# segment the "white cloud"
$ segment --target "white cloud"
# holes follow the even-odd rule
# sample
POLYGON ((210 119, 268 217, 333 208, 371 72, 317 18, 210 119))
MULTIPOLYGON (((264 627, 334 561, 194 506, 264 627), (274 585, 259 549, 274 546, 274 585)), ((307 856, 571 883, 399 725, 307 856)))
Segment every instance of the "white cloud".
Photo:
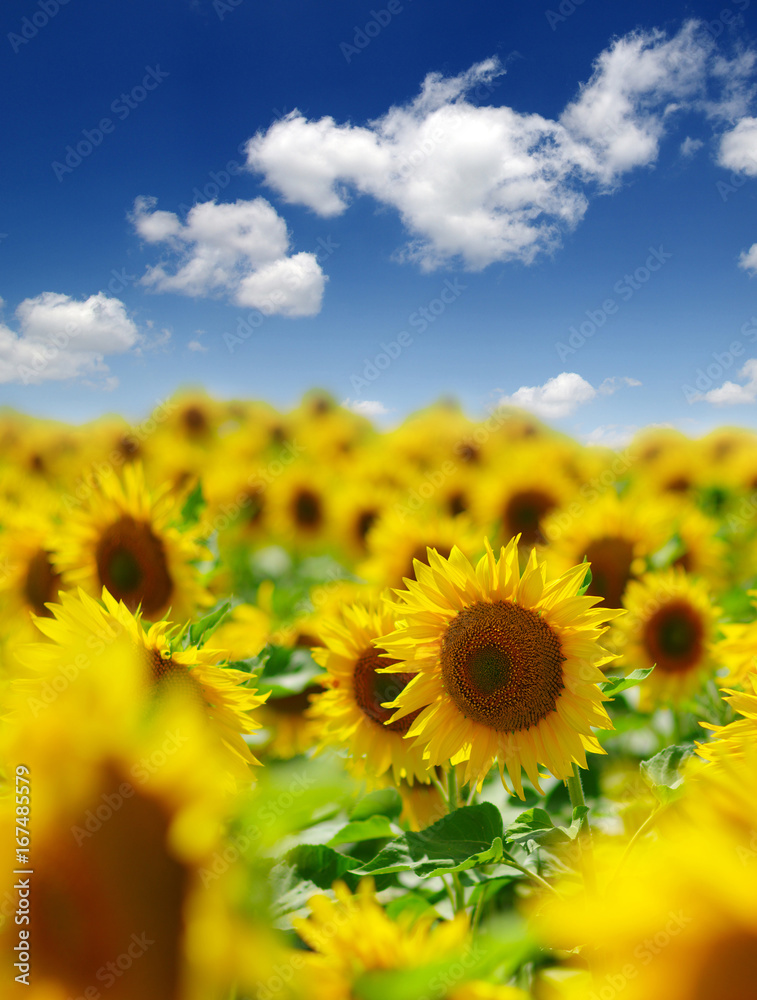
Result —
POLYGON ((156 199, 141 196, 136 199, 131 219, 139 235, 148 243, 166 243, 173 256, 175 269, 170 271, 164 263, 148 268, 141 282, 161 292, 174 292, 194 297, 225 293, 238 305, 258 309, 266 315, 278 314, 290 317, 314 315, 320 311, 326 279, 314 253, 300 253, 288 257, 290 241, 285 222, 265 198, 227 203, 206 202, 192 206, 183 225, 174 213, 155 210, 156 199))
POLYGON ((687 158, 691 157, 702 148, 704 144, 702 140, 692 138, 687 136, 681 145, 680 149, 681 155, 687 158))
POLYGON ((747 271, 757 275, 757 243, 754 243, 748 250, 744 251, 739 255, 738 262, 738 266, 747 271))
POLYGON ((523 386, 510 396, 504 395, 499 401, 499 406, 512 406, 526 409, 544 418, 559 418, 571 414, 578 406, 591 400, 596 396, 596 391, 592 385, 576 373, 564 372, 550 379, 542 386, 527 387, 523 386))
POLYGON ((625 376, 623 377, 607 377, 598 387, 598 392, 605 395, 611 395, 624 385, 630 387, 637 387, 642 385, 641 381, 625 376))
POLYGON ((209 349, 198 340, 190 340, 187 346, 190 351, 195 352, 205 352, 209 349))
MULTIPOLYGON (((497 59, 487 59, 455 77, 428 74, 417 97, 364 125, 336 122, 331 116, 312 121, 296 110, 247 141, 248 168, 258 172, 287 202, 303 204, 325 218, 343 213, 356 193, 370 196, 399 212, 410 238, 400 255, 429 270, 459 256, 469 269, 480 269, 497 260, 532 261, 538 253, 558 246, 562 233, 579 223, 588 206, 588 193, 612 189, 628 170, 653 163, 674 111, 704 106, 705 85, 713 78, 713 43, 699 22, 688 22, 670 39, 660 31, 634 32, 616 41, 596 60, 593 75, 557 120, 478 102, 470 97, 474 89, 493 88, 504 70, 497 59)), ((726 87, 725 75, 714 86, 726 87)))
POLYGON ((586 445, 611 448, 616 448, 628 445, 641 427, 634 425, 625 425, 609 424, 600 426, 583 436, 586 445))
POLYGON ((596 399, 597 394, 610 395, 623 385, 632 386, 640 386, 640 381, 627 377, 611 377, 606 379, 596 388, 575 372, 564 372, 548 380, 543 386, 523 386, 511 395, 503 395, 499 401, 499 406, 512 406, 526 409, 545 419, 556 419, 570 415, 581 405, 596 399))
POLYGON ((110 389, 115 383, 113 377, 105 378, 110 370, 104 360, 106 355, 124 353, 139 343, 140 337, 136 326, 127 315, 124 303, 99 292, 85 300, 77 300, 63 294, 45 292, 37 296, 22 301, 16 310, 19 330, 15 332, 4 324, 0 324, 0 382, 20 382, 24 384, 35 384, 47 380, 61 380, 96 375, 99 383, 110 389))
POLYGON ((721 166, 734 172, 743 173, 752 177, 757 176, 757 118, 747 117, 737 123, 734 128, 722 135, 720 142, 717 162, 721 166))
POLYGON ((717 405, 749 404, 757 402, 757 359, 748 359, 738 373, 741 378, 746 380, 744 385, 740 385, 731 381, 727 381, 721 386, 705 393, 697 395, 695 399, 705 401, 717 405))
POLYGON ((379 401, 369 400, 357 400, 353 401, 348 398, 343 401, 341 405, 345 408, 355 413, 371 418, 381 416, 391 412, 384 404, 379 401))

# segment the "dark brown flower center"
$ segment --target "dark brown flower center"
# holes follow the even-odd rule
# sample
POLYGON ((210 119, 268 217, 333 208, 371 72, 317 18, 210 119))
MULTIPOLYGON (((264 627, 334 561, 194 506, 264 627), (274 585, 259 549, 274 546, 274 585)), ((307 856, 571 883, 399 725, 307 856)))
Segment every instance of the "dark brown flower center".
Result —
POLYGON ((593 541, 588 545, 585 555, 590 564, 592 576, 592 581, 587 591, 591 596, 602 597, 610 608, 621 608, 624 591, 632 575, 631 568, 634 556, 632 543, 625 538, 608 536, 593 541))
POLYGON ((508 501, 503 512, 503 526, 505 534, 508 539, 521 533, 521 544, 528 546, 544 542, 541 527, 543 519, 556 505, 555 499, 542 491, 534 489, 516 492, 508 501))
POLYGON ((353 687, 355 699, 364 714, 384 728, 399 733, 407 732, 415 719, 420 713, 420 709, 394 722, 387 725, 387 721, 394 713, 393 709, 384 708, 382 703, 393 701, 413 678, 416 674, 408 673, 378 674, 377 670, 400 662, 381 655, 386 651, 377 647, 371 647, 363 652, 355 664, 353 676, 353 687))
POLYGON ((440 655, 444 687, 464 716, 498 731, 517 732, 532 727, 554 710, 563 687, 562 664, 565 660, 558 637, 538 614, 509 601, 500 600, 492 603, 478 602, 465 608, 450 621, 442 641, 440 655))
POLYGON ((755 984, 757 980, 757 937, 752 930, 734 929, 729 934, 711 942, 693 958, 699 966, 695 974, 690 1000, 713 1000, 720 997, 729 1000, 752 1000, 755 994, 755 984))
POLYGON ((643 641, 651 661, 657 664, 657 669, 667 673, 681 673, 700 663, 702 659, 704 631, 701 619, 695 608, 683 600, 669 602, 651 617, 645 626, 643 641))
POLYGON ((312 529, 318 528, 322 520, 322 507, 320 497, 310 489, 302 488, 296 494, 293 501, 293 512, 296 523, 301 527, 312 529))
POLYGON ((24 586, 24 596, 36 615, 50 617, 53 613, 44 605, 57 600, 57 593, 61 583, 61 577, 53 568, 50 562, 49 555, 45 550, 39 549, 29 561, 24 586))
POLYGON ((462 490, 457 490, 448 496, 447 503, 449 514, 453 517, 457 516, 467 510, 469 505, 466 495, 462 490))
POLYGON ((197 437, 201 436, 208 430, 209 426, 208 420, 204 411, 198 405, 191 405, 185 409, 182 415, 183 425, 189 437, 197 437))
POLYGON ((162 541, 154 535, 149 525, 126 515, 105 529, 96 548, 96 562, 100 582, 118 600, 122 601, 132 612, 141 604, 144 615, 148 619, 164 610, 169 602, 173 591, 173 586, 162 541))

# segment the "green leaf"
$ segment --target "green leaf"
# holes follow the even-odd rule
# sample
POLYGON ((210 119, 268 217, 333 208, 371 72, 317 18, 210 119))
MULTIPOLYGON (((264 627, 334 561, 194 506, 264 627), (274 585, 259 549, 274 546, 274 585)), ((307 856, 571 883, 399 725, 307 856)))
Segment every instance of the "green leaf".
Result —
POLYGON ((185 528, 197 524, 200 518, 201 513, 207 504, 203 496, 201 479, 186 498, 180 513, 180 520, 181 526, 185 528))
POLYGON ((263 666, 257 677, 257 688, 260 693, 270 692, 270 697, 274 699, 302 693, 323 671, 315 662, 307 649, 283 647, 268 645, 260 655, 259 662, 263 666))
POLYGON ((692 744, 669 746, 648 760, 641 762, 640 767, 642 773, 652 787, 655 794, 661 802, 666 803, 677 797, 676 791, 682 785, 683 779, 679 769, 682 763, 693 753, 695 748, 692 744))
POLYGON ((284 860, 294 871, 297 878, 307 880, 322 889, 330 889, 335 881, 342 879, 352 887, 358 882, 357 878, 349 874, 350 868, 354 866, 354 859, 346 855, 337 852, 328 846, 304 844, 295 847, 286 854, 284 860))
POLYGON ((489 802, 459 809, 420 832, 409 831, 384 848, 374 860, 354 871, 362 875, 406 871, 412 871, 423 878, 454 872, 464 871, 479 865, 500 861, 504 857, 502 817, 498 809, 489 802))
POLYGON ((229 612, 231 608, 230 602, 226 602, 211 613, 190 626, 189 634, 190 644, 199 646, 203 645, 206 640, 219 625, 229 612))
POLYGON ((362 820, 379 815, 388 817, 392 819, 398 817, 402 810, 402 798, 395 788, 387 788, 373 791, 361 799, 348 815, 351 820, 362 820))
POLYGON ((389 902, 385 908, 385 912, 390 919, 396 921, 400 914, 409 914, 404 919, 412 919, 413 921, 419 917, 431 912, 438 916, 431 903, 425 897, 413 892, 408 892, 389 902))
POLYGON ((640 668, 633 671, 625 677, 617 676, 608 676, 605 681, 600 683, 599 686, 605 696, 611 698, 620 693, 636 686, 646 679, 650 675, 655 666, 647 668, 640 668))
MULTIPOLYGON (((581 586, 578 591, 578 595, 581 596, 585 595, 593 580, 593 575, 590 567, 588 566, 581 586)), ((587 562, 586 556, 584 556, 583 562, 587 562)))
POLYGON ((394 838, 396 834, 388 818, 382 815, 376 815, 367 819, 349 822, 328 841, 329 846, 336 846, 347 843, 353 843, 382 838, 394 838))

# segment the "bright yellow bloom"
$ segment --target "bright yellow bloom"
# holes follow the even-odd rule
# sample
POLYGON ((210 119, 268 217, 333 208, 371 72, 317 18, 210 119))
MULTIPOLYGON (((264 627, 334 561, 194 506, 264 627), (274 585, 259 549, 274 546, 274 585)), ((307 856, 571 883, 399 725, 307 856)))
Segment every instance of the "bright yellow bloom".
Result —
MULTIPOLYGON (((354 895, 340 882, 334 885, 335 901, 322 895, 312 897, 309 903, 312 915, 306 919, 298 918, 293 921, 296 931, 312 951, 303 955, 304 966, 300 984, 305 1000, 351 1000, 355 995, 353 985, 363 974, 385 970, 411 970, 429 967, 429 986, 444 979, 433 965, 462 955, 470 939, 467 915, 461 913, 453 920, 432 924, 432 919, 420 918, 413 923, 401 916, 397 922, 390 919, 375 899, 371 882, 363 879, 354 895)), ((525 994, 514 988, 472 981, 464 982, 457 975, 444 995, 447 1000, 526 1000, 525 994)))
POLYGON ((642 702, 646 708, 656 707, 660 702, 678 702, 695 691, 714 671, 716 665, 710 652, 720 611, 713 603, 706 582, 700 579, 690 579, 681 569, 647 574, 638 581, 631 581, 628 586, 625 601, 628 612, 614 627, 614 637, 622 665, 628 670, 655 666, 653 673, 642 683, 642 702))
MULTIPOLYGON (((258 763, 241 734, 253 732, 260 725, 247 714, 262 704, 266 697, 245 686, 250 676, 242 671, 216 666, 226 656, 222 650, 190 646, 184 650, 172 649, 169 640, 173 627, 166 621, 155 623, 145 632, 139 613, 135 615, 103 589, 102 605, 79 589, 78 594, 61 594, 61 605, 51 605, 53 618, 36 619, 37 627, 50 642, 30 643, 17 655, 38 677, 28 691, 42 705, 46 699, 45 677, 51 673, 62 672, 71 659, 71 650, 81 644, 95 651, 107 648, 122 636, 136 652, 143 668, 143 687, 145 691, 188 690, 202 706, 225 751, 228 768, 241 775, 249 776, 248 765, 258 763)), ((107 670, 107 658, 100 658, 100 667, 107 670)))
POLYGON ((323 743, 349 749, 353 768, 360 776, 379 778, 391 769, 395 784, 404 778, 411 784, 417 780, 429 782, 429 765, 424 762, 422 751, 403 739, 413 720, 408 718, 390 723, 391 711, 384 707, 412 677, 408 674, 390 676, 380 671, 390 662, 381 657, 382 651, 373 641, 393 627, 394 620, 388 610, 378 603, 352 605, 344 609, 342 617, 322 626, 321 633, 327 645, 313 650, 314 660, 326 669, 326 674, 316 679, 325 686, 324 692, 314 695, 309 715, 321 722, 323 743))
MULTIPOLYGON (((148 706, 143 692, 143 657, 124 632, 98 648, 83 629, 60 664, 48 663, 42 682, 56 696, 42 714, 29 691, 18 688, 0 736, 2 756, 11 787, 18 785, 22 813, 25 782, 15 776, 28 777, 31 789, 28 863, 16 857, 0 871, 0 897, 18 899, 12 868, 30 868, 30 986, 17 989, 34 1000, 66 1000, 99 992, 112 1000, 132 1000, 137 997, 195 1000, 226 996, 238 978, 254 989, 261 977, 272 973, 273 942, 237 917, 230 901, 231 882, 213 871, 229 846, 223 835, 230 800, 224 788, 225 756, 190 689, 175 686, 148 706)), ((13 983, 20 927, 4 919, 0 939, 0 962, 4 982, 13 983)), ((15 794, 0 796, 0 841, 13 845, 22 828, 17 821, 15 794)))
POLYGON ((505 767, 516 793, 522 798, 521 767, 539 791, 538 764, 544 764, 558 778, 571 776, 573 761, 586 768, 585 751, 603 753, 591 727, 612 728, 598 683, 604 679, 600 667, 612 658, 599 644, 604 622, 620 613, 595 609, 598 598, 578 595, 587 567, 579 564, 558 579, 547 582, 546 568, 533 551, 522 574, 519 568, 517 537, 496 558, 490 546, 475 568, 456 547, 447 560, 429 549, 429 566, 417 565, 417 582, 410 580, 393 609, 402 626, 377 641, 396 662, 386 670, 416 675, 391 704, 398 709, 389 721, 396 723, 414 717, 405 739, 413 739, 431 765, 466 762, 465 781, 481 784, 496 759, 505 788, 505 767))
POLYGON ((122 482, 112 473, 101 480, 101 492, 93 498, 88 511, 71 513, 58 539, 53 557, 55 565, 68 587, 81 586, 92 596, 97 596, 104 587, 133 612, 139 607, 147 620, 156 621, 170 610, 174 621, 186 621, 200 608, 210 604, 212 599, 200 581, 199 572, 194 563, 208 554, 197 542, 194 530, 181 532, 171 523, 179 517, 181 505, 177 499, 168 495, 166 486, 154 492, 148 491, 141 466, 133 465, 125 468, 122 482))

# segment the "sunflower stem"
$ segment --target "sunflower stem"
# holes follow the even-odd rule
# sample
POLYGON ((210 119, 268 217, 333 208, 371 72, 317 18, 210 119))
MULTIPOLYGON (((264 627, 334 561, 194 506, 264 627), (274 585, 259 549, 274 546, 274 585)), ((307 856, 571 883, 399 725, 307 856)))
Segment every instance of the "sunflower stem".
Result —
MULTIPOLYGON (((586 888, 591 894, 596 894, 596 887, 591 830, 587 811, 581 816, 579 833, 581 852, 581 858, 584 880, 586 888)), ((573 809, 580 807, 586 807, 579 767, 574 761, 572 767, 573 775, 565 780, 573 809)))
POLYGON ((448 810, 450 813, 460 807, 459 791, 456 771, 454 766, 450 766, 447 777, 447 788, 448 810))

